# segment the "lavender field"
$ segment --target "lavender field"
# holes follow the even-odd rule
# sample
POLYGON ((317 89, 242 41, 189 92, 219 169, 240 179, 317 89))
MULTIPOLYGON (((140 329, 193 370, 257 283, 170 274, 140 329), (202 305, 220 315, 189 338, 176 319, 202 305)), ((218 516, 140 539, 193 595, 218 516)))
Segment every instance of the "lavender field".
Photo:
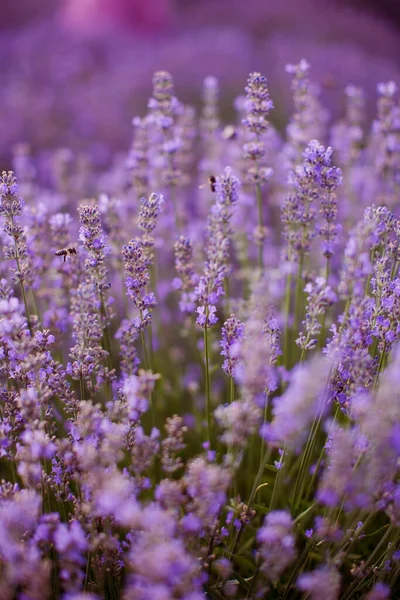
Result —
MULTIPOLYGON (((10 149, 0 144, 5 166, 0 185, 0 600, 397 600, 400 594, 400 109, 398 88, 393 80, 375 82, 373 117, 371 98, 359 84, 342 86, 334 110, 323 102, 311 62, 300 56, 279 73, 280 93, 272 96, 273 78, 252 70, 228 107, 221 82, 210 74, 196 90, 195 107, 179 98, 172 73, 161 70, 147 73, 147 95, 132 122, 131 146, 122 152, 113 137, 99 161, 93 144, 89 153, 67 147, 59 134, 56 149, 44 152, 47 138, 37 138, 38 127, 10 149)), ((6 136, 13 126, 4 120, 6 136)))

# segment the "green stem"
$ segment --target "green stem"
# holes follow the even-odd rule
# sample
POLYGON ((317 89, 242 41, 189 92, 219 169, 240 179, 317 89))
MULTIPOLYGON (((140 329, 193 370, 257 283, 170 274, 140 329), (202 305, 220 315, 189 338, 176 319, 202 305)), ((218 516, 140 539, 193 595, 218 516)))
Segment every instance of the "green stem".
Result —
MULTIPOLYGON (((32 325, 30 318, 30 313, 27 300, 24 284, 21 278, 20 258, 18 250, 17 238, 13 237, 14 245, 15 258, 19 277, 19 281, 25 309, 27 320, 28 326, 31 336, 33 332, 32 325)), ((14 219, 11 215, 11 222, 14 227, 14 219)))
POLYGON ((285 591, 282 597, 282 600, 286 600, 289 596, 287 595, 290 593, 291 585, 295 578, 298 573, 303 569, 307 562, 310 556, 311 548, 308 544, 304 549, 302 553, 294 566, 291 570, 290 576, 285 588, 285 591))
POLYGON ((339 342, 341 339, 341 337, 344 329, 346 325, 350 309, 352 297, 352 294, 350 294, 347 300, 344 313, 343 314, 342 322, 339 331, 339 342))
POLYGON ((37 303, 35 294, 32 288, 30 291, 30 295, 35 314, 37 316, 38 322, 41 322, 41 319, 39 309, 37 303))
MULTIPOLYGON (((27 322, 29 330, 32 336, 33 330, 32 325, 30 317, 30 314, 28 306, 26 294, 23 282, 20 279, 20 285, 24 304, 27 317, 27 322)), ((18 269, 19 271, 19 266, 18 269)))
POLYGON ((302 295, 303 287, 302 274, 304 262, 303 254, 301 253, 298 268, 296 288, 295 313, 294 331, 297 335, 301 319, 302 307, 302 295))
POLYGON ((230 377, 229 380, 229 400, 231 405, 234 400, 234 392, 235 394, 234 387, 234 382, 233 377, 230 377))
POLYGON ((260 567, 257 567, 253 577, 250 584, 248 591, 246 595, 246 599, 244 600, 252 600, 256 582, 260 574, 260 567))
POLYGON ((381 372, 384 362, 386 354, 386 347, 384 344, 382 351, 381 350, 380 360, 377 372, 375 376, 373 387, 374 391, 376 389, 378 382, 379 376, 381 372))
POLYGON ((208 328, 206 325, 204 328, 204 340, 205 362, 205 377, 206 399, 206 409, 207 431, 208 441, 211 442, 211 415, 210 411, 211 407, 210 386, 210 380, 209 357, 209 347, 208 332, 208 328))
POLYGON ((280 457, 280 461, 282 464, 276 475, 273 488, 272 493, 270 504, 270 510, 273 510, 275 503, 277 492, 280 482, 282 476, 282 472, 285 467, 284 459, 286 458, 286 463, 288 463, 288 457, 286 451, 286 446, 283 447, 282 453, 280 457))
POLYGON ((352 538, 346 550, 341 555, 341 564, 343 564, 346 558, 361 534, 365 531, 366 528, 375 516, 376 514, 375 512, 371 512, 361 526, 357 528, 355 532, 352 534, 352 538))
POLYGON ((300 359, 300 364, 303 362, 305 354, 305 346, 309 343, 311 338, 311 334, 309 333, 308 333, 306 338, 304 346, 302 349, 300 359))
MULTIPOLYGON (((307 489, 306 498, 308 498, 310 494, 315 483, 316 478, 325 453, 325 443, 321 451, 314 471, 312 475, 311 480, 307 489)), ((333 429, 334 425, 336 421, 340 410, 339 405, 336 409, 334 416, 327 435, 328 438, 333 429)))
POLYGON ((81 400, 84 400, 84 383, 82 375, 80 377, 80 390, 81 400))
MULTIPOLYGON (((258 489, 260 481, 264 471, 265 467, 269 460, 271 452, 270 448, 267 448, 262 459, 257 473, 247 502, 247 506, 251 507, 258 489)), ((232 551, 232 555, 236 554, 235 553, 244 529, 244 524, 242 524, 237 532, 233 546, 232 551)))
MULTIPOLYGON (((141 329, 140 332, 140 336, 144 354, 145 367, 147 371, 149 368, 149 359, 148 354, 146 341, 143 329, 141 329)), ((140 311, 140 316, 142 322, 142 311, 140 311)))
MULTIPOLYGON (((326 310, 323 314, 322 318, 320 334, 319 343, 319 344, 322 349, 323 345, 325 336, 325 328, 326 314, 326 310)), ((330 269, 330 260, 327 256, 326 262, 325 275, 325 280, 327 286, 328 284, 329 275, 330 269)))
POLYGON ((283 357, 287 368, 290 366, 289 347, 289 329, 290 311, 291 295, 291 291, 292 273, 288 273, 286 280, 285 305, 284 309, 285 313, 285 321, 284 338, 283 357))
MULTIPOLYGON (((365 572, 369 566, 370 566, 382 547, 387 542, 391 535, 393 530, 393 525, 389 525, 387 530, 385 534, 380 541, 363 566, 365 572)), ((342 600, 347 600, 353 597, 353 593, 360 583, 358 580, 355 580, 349 587, 346 592, 342 598, 342 600)))
MULTIPOLYGON (((262 200, 262 196, 261 189, 259 182, 256 185, 256 196, 258 211, 258 218, 260 230, 260 234, 262 235, 264 226, 263 221, 262 200)), ((259 267, 262 272, 264 269, 263 248, 263 244, 260 240, 259 253, 259 267)), ((257 169, 258 171, 258 166, 257 169)))
MULTIPOLYGON (((107 353, 107 366, 110 373, 112 369, 112 358, 110 337, 107 322, 107 316, 106 305, 104 299, 103 293, 101 288, 101 284, 100 273, 96 268, 97 283, 99 291, 100 307, 100 315, 102 323, 101 323, 103 331, 103 346, 107 353)), ((107 389, 108 399, 111 400, 112 394, 112 390, 110 380, 107 384, 107 389)))
POLYGON ((330 259, 328 256, 326 260, 325 275, 325 280, 327 286, 328 284, 328 282, 330 270, 330 259))
POLYGON ((314 419, 307 441, 304 451, 302 452, 302 456, 300 466, 296 480, 295 485, 292 502, 292 509, 295 510, 301 498, 305 484, 305 475, 315 446, 317 433, 323 416, 321 414, 314 419))
POLYGON ((260 483, 261 478, 263 474, 265 468, 269 460, 271 453, 270 448, 267 448, 263 456, 257 473, 252 488, 247 504, 250 507, 253 501, 260 483))
POLYGON ((225 275, 224 282, 225 302, 226 309, 229 314, 229 308, 230 293, 229 286, 229 278, 226 276, 225 275))
POLYGON ((155 372, 156 370, 154 366, 154 359, 153 338, 153 334, 152 323, 150 323, 148 327, 148 331, 149 351, 149 367, 151 371, 155 372))
POLYGON ((390 279, 392 282, 396 274, 399 264, 397 260, 395 259, 393 262, 390 277, 390 279))

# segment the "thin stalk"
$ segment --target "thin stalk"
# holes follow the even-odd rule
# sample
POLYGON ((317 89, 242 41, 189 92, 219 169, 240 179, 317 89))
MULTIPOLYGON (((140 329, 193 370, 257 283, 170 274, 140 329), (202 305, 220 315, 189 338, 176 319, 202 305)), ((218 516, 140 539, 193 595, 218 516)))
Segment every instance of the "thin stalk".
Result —
MULTIPOLYGON (((264 225, 263 224, 262 198, 261 187, 258 182, 256 185, 256 196, 258 212, 258 218, 261 235, 262 234, 264 225)), ((263 243, 260 243, 259 250, 259 257, 258 261, 260 270, 263 272, 264 268, 263 249, 263 243)))
POLYGON ((269 460, 271 453, 271 449, 267 448, 263 456, 257 473, 252 488, 247 504, 250 507, 253 501, 260 483, 261 478, 263 474, 265 468, 269 460))
POLYGON ((244 600, 250 600, 253 598, 253 594, 255 587, 256 582, 260 573, 260 568, 258 565, 252 578, 248 591, 246 595, 246 599, 244 600))
POLYGON ((296 287, 295 312, 294 330, 297 334, 300 323, 302 308, 301 302, 302 296, 303 287, 302 274, 304 263, 304 257, 301 253, 298 268, 296 287))
MULTIPOLYGON (((31 322, 30 317, 30 313, 28 305, 26 293, 23 281, 19 278, 20 285, 26 314, 28 327, 31 335, 32 335, 33 331, 31 322)), ((15 258, 18 271, 18 274, 21 274, 20 261, 19 263, 20 256, 19 256, 17 240, 14 236, 13 238, 14 244, 15 258)), ((14 227, 14 219, 11 215, 11 222, 14 227)))
POLYGON ((393 262, 390 277, 390 279, 392 282, 397 272, 399 264, 399 262, 395 259, 393 262))
POLYGON ((104 348, 108 353, 108 366, 111 371, 111 362, 111 346, 109 333, 107 323, 107 317, 106 306, 104 300, 104 298, 101 287, 100 275, 97 268, 96 270, 97 286, 99 291, 100 307, 100 312, 101 318, 104 322, 103 333, 103 342, 104 348))
MULTIPOLYGON (((27 320, 28 328, 32 336, 33 331, 31 322, 29 309, 26 296, 25 288, 23 283, 20 279, 20 285, 24 304, 27 317, 27 320)), ((19 266, 18 269, 19 271, 19 266)))
POLYGON ((290 364, 289 355, 289 325, 290 315, 291 293, 291 289, 292 275, 290 272, 287 276, 286 280, 285 303, 284 307, 285 321, 284 338, 283 357, 286 365, 288 368, 290 364))
POLYGON ((208 441, 211 442, 211 415, 210 411, 211 407, 210 386, 210 380, 209 357, 209 350, 208 329, 207 325, 204 328, 204 340, 205 362, 205 378, 206 400, 206 409, 207 431, 208 441))
POLYGON ((80 390, 81 400, 84 400, 84 383, 83 378, 81 373, 80 380, 80 390))
POLYGON ((330 270, 330 259, 328 256, 326 259, 325 276, 325 281, 328 286, 328 282, 330 270))
POLYGON ((227 308, 227 312, 229 312, 229 298, 230 294, 229 285, 229 278, 226 276, 225 275, 224 282, 224 289, 226 302, 227 308))
MULTIPOLYGON (((144 333, 145 332, 141 331, 141 339, 144 350, 146 366, 148 368, 153 372, 155 372, 154 369, 153 341, 152 338, 152 326, 150 322, 148 329, 149 342, 150 350, 149 355, 147 351, 147 346, 144 333)), ((149 401, 151 410, 152 418, 152 423, 153 427, 156 427, 156 413, 154 404, 154 400, 155 390, 158 382, 156 380, 154 390, 150 394, 149 401)))
MULTIPOLYGON (((314 471, 306 493, 306 498, 308 498, 311 492, 318 474, 319 468, 324 456, 325 452, 325 443, 321 451, 314 471)), ((340 410, 339 405, 336 409, 334 416, 327 435, 328 439, 331 432, 332 431, 340 410)))
POLYGON ((400 565, 398 565, 397 568, 392 571, 392 574, 390 578, 390 582, 391 586, 394 586, 395 582, 398 582, 400 578, 400 565))
MULTIPOLYGON (((107 353, 107 366, 109 371, 113 370, 112 369, 112 362, 111 345, 109 332, 107 322, 107 315, 106 311, 105 304, 102 292, 100 290, 100 311, 101 317, 104 321, 103 334, 103 346, 107 353)), ((109 380, 107 383, 107 391, 108 399, 111 400, 112 396, 112 390, 111 383, 109 380)), ((99 276, 97 272, 98 280, 99 282, 99 276)))
POLYGON ((16 461, 14 457, 11 461, 11 468, 13 483, 17 483, 17 478, 16 461))
POLYGON ((152 323, 150 323, 148 327, 148 332, 149 352, 149 367, 151 371, 155 372, 154 363, 154 359, 153 338, 153 334, 152 323))
POLYGON ((311 548, 308 544, 304 549, 302 553, 294 566, 291 571, 289 579, 285 587, 285 591, 282 597, 282 600, 286 600, 290 591, 291 585, 297 575, 303 568, 307 562, 310 556, 311 548))
MULTIPOLYGON (((263 425, 265 425, 271 418, 272 402, 272 398, 267 392, 267 396, 264 408, 263 425)), ((260 462, 262 459, 262 453, 263 447, 265 443, 263 439, 261 437, 260 458, 260 462)))
MULTIPOLYGON (((141 341, 143 349, 144 354, 145 366, 146 370, 149 369, 149 360, 147 346, 145 337, 143 329, 141 329, 140 332, 141 341)), ((142 322, 143 316, 142 311, 140 311, 140 316, 142 322)))
POLYGON ((229 380, 229 401, 231 405, 234 400, 234 396, 235 392, 234 387, 235 384, 234 383, 233 377, 230 377, 229 380))
POLYGON ((298 474, 296 479, 292 502, 292 509, 295 510, 303 492, 305 483, 302 479, 306 473, 309 465, 309 461, 315 446, 316 438, 317 433, 322 419, 322 415, 320 413, 319 417, 314 419, 307 441, 304 451, 302 453, 302 457, 298 474), (298 499, 297 496, 300 490, 299 497, 298 499))
POLYGON ((35 294, 32 288, 30 291, 30 295, 34 310, 35 310, 35 313, 39 322, 41 322, 41 319, 39 309, 37 303, 35 294))
MULTIPOLYGON (((251 507, 258 489, 262 475, 264 471, 266 465, 269 460, 271 452, 270 448, 267 448, 265 452, 254 481, 253 484, 252 489, 247 502, 247 506, 251 507)), ((244 524, 242 523, 236 535, 232 550, 232 555, 234 555, 238 546, 240 539, 244 529, 244 524)))
POLYGON ((280 481, 282 476, 282 472, 285 467, 285 465, 283 461, 285 457, 286 456, 286 460, 288 463, 288 458, 286 455, 286 450, 286 446, 284 446, 280 459, 282 463, 282 465, 280 469, 278 469, 275 479, 270 503, 270 510, 273 510, 275 503, 276 496, 278 487, 279 487, 280 481))
MULTIPOLYGON (((319 341, 319 346, 322 348, 325 336, 325 328, 326 314, 326 310, 323 314, 321 324, 320 336, 319 341)), ((326 285, 328 285, 329 274, 330 270, 330 258, 328 257, 326 258, 325 279, 326 285)))
MULTIPOLYGON (((153 335, 153 322, 155 330, 156 330, 158 326, 158 312, 154 312, 152 320, 149 326, 149 335, 150 357, 150 361, 151 369, 155 371, 154 362, 153 335)), ((155 249, 153 251, 153 258, 149 268, 151 289, 156 293, 157 287, 157 253, 155 249)))
POLYGON ((342 555, 341 553, 341 563, 343 564, 346 558, 350 551, 351 550, 361 534, 365 530, 367 526, 370 522, 374 518, 376 514, 375 512, 371 512, 361 526, 357 528, 355 532, 353 534, 351 539, 349 540, 350 542, 346 550, 342 555))
MULTIPOLYGON (((385 534, 380 541, 363 566, 365 572, 372 563, 375 558, 378 554, 382 547, 387 542, 391 535, 394 528, 392 525, 389 525, 387 530, 385 534)), ((347 600, 353 597, 353 593, 358 587, 360 583, 358 580, 355 580, 349 587, 346 592, 342 598, 342 600, 347 600)))
POLYGON ((386 346, 385 344, 381 352, 379 365, 378 368, 377 372, 375 376, 373 387, 374 391, 376 389, 381 371, 383 366, 386 354, 386 346))
POLYGON ((342 321, 339 331, 339 339, 340 341, 345 326, 347 321, 350 309, 352 297, 351 293, 348 298, 346 303, 342 321))
POLYGON ((305 354, 305 347, 310 341, 311 337, 310 333, 308 333, 306 338, 304 346, 302 349, 299 362, 300 364, 303 362, 305 354))
POLYGON ((86 570, 85 572, 84 587, 83 585, 84 591, 86 591, 89 581, 90 564, 91 556, 91 552, 89 551, 87 558, 86 570))

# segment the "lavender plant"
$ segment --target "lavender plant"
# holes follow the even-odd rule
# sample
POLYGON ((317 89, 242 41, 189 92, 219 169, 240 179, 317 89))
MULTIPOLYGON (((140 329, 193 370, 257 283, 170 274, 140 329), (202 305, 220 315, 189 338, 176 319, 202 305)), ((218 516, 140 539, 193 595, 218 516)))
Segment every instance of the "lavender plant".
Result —
POLYGON ((287 69, 293 76, 294 114, 283 134, 267 118, 273 105, 263 75, 251 73, 239 122, 222 129, 218 104, 219 84, 215 77, 205 79, 203 115, 177 101, 170 73, 156 72, 148 114, 134 119, 134 139, 123 168, 91 173, 97 203, 87 200, 83 178, 78 211, 70 193, 78 188, 74 175, 63 169, 63 187, 35 181, 34 155, 16 160, 16 172, 3 172, 0 181, 1 240, 0 281, 0 598, 6 600, 97 600, 101 599, 224 600, 276 599, 285 600, 374 600, 400 597, 400 212, 398 200, 398 110, 395 84, 379 84, 378 115, 368 133, 363 111, 363 91, 353 86, 346 88, 346 115, 337 123, 329 123, 311 78, 306 60, 287 69), (371 190, 355 184, 367 169, 371 190), (211 176, 206 201, 198 181, 211 176), (18 177, 26 194, 25 204, 18 191, 18 177))

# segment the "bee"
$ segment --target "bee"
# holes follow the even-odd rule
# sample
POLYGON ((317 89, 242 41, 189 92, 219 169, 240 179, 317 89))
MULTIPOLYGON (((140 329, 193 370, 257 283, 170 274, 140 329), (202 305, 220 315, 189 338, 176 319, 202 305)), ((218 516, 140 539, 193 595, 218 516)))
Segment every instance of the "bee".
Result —
POLYGON ((209 178, 209 183, 211 192, 213 192, 213 194, 216 190, 216 177, 212 175, 209 178))
POLYGON ((68 255, 77 254, 76 248, 71 246, 71 247, 61 249, 56 251, 55 254, 57 256, 63 256, 63 262, 65 262, 68 255))
MULTIPOLYGON (((213 192, 213 194, 216 190, 216 178, 214 175, 210 175, 208 179, 208 184, 210 188, 211 192, 213 192)), ((206 187, 206 184, 202 184, 204 185, 199 186, 200 189, 206 187)))

